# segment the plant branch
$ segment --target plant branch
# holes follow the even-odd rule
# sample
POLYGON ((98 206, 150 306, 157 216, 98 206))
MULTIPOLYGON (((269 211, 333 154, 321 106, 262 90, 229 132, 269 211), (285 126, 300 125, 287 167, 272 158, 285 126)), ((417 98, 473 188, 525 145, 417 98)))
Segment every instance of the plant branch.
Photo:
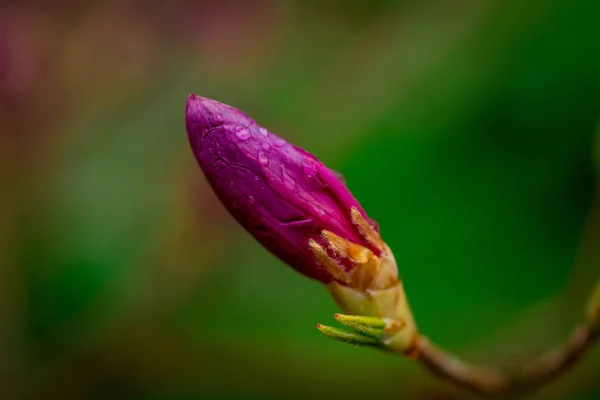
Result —
POLYGON ((431 343, 427 338, 422 336, 418 337, 415 345, 418 360, 429 370, 435 374, 474 392, 490 397, 507 395, 532 390, 548 382, 564 373, 583 356, 600 335, 600 282, 591 297, 588 305, 586 321, 575 328, 565 342, 543 354, 539 358, 510 370, 494 369, 471 364, 460 359, 431 343))

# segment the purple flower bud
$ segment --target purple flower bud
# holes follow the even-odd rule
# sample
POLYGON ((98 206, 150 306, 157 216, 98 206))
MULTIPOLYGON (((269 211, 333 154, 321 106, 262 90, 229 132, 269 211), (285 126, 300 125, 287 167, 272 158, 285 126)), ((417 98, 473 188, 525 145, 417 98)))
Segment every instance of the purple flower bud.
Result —
MULTIPOLYGON (((196 158, 208 181, 220 200, 239 223, 265 247, 286 263, 305 275, 325 283, 335 280, 348 285, 372 287, 383 259, 394 261, 391 253, 379 236, 377 225, 367 217, 363 209, 336 173, 330 170, 314 156, 271 133, 238 109, 206 98, 190 94, 186 109, 186 124, 189 140, 196 158), (359 275, 355 271, 358 265, 364 270, 359 275)), ((394 262, 392 275, 397 274, 394 262)))

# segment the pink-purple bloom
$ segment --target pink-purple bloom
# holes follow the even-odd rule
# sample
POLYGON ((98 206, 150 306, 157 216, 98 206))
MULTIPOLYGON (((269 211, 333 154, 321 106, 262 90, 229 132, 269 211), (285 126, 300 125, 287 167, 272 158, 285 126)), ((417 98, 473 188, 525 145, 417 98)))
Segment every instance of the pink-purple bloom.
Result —
POLYGON ((304 150, 291 144, 260 126, 240 110, 213 100, 190 94, 186 109, 186 124, 189 141, 196 158, 208 181, 220 200, 239 223, 265 247, 286 263, 311 278, 327 283, 334 279, 330 272, 319 263, 309 245, 311 239, 322 245, 346 272, 350 272, 357 264, 347 258, 342 257, 329 247, 322 234, 324 230, 331 232, 347 241, 365 247, 378 256, 382 250, 370 242, 351 219, 351 209, 356 208, 374 229, 378 230, 377 225, 367 217, 361 206, 338 176, 315 157, 304 150))

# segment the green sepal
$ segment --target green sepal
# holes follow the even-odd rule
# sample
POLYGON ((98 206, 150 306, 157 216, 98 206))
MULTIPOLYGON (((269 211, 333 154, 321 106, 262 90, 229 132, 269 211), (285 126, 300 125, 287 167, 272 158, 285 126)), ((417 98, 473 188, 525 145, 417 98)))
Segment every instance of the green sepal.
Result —
POLYGON ((358 345, 378 345, 379 343, 378 339, 365 335, 359 332, 351 332, 325 325, 317 324, 317 328, 325 335, 333 339, 347 344, 358 345))
POLYGON ((378 318, 361 316, 340 314, 335 314, 334 318, 341 323, 354 329, 357 331, 369 336, 380 339, 383 335, 386 324, 383 320, 378 318))
POLYGON ((384 329, 387 324, 383 319, 374 317, 370 317, 358 315, 353 315, 339 314, 339 313, 334 315, 334 318, 344 325, 353 326, 350 324, 356 324, 368 327, 380 329, 384 329))

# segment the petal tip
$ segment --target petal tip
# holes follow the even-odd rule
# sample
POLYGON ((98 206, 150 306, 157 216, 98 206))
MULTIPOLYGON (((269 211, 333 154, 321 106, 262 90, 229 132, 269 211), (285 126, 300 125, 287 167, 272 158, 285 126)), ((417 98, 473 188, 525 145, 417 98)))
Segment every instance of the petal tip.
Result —
POLYGON ((240 123, 249 124, 253 121, 239 110, 235 108, 215 100, 205 97, 199 96, 195 94, 189 94, 186 106, 186 120, 188 127, 188 131, 192 127, 205 131, 215 127, 229 123, 240 123))
POLYGON ((202 136, 214 127, 222 124, 222 113, 219 113, 221 103, 193 94, 189 94, 186 105, 186 124, 189 135, 200 135, 202 136))

